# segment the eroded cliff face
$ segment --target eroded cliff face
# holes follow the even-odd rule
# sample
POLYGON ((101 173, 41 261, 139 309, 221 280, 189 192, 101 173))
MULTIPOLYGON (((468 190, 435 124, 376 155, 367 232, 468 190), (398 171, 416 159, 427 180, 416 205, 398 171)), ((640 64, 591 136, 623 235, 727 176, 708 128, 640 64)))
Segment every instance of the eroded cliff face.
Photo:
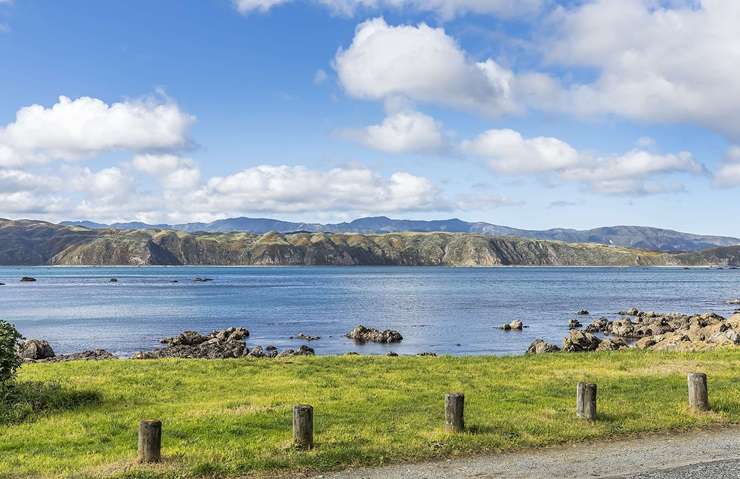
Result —
POLYGON ((469 266, 526 265, 603 266, 731 264, 739 259, 736 253, 711 249, 711 255, 705 257, 701 253, 678 255, 591 244, 577 244, 517 238, 495 238, 476 234, 454 233, 397 233, 373 235, 318 233, 268 233, 261 235, 246 233, 190 233, 168 230, 88 230, 84 228, 60 226, 42 222, 17 222, 0 219, 0 264, 103 265, 348 265, 469 266))

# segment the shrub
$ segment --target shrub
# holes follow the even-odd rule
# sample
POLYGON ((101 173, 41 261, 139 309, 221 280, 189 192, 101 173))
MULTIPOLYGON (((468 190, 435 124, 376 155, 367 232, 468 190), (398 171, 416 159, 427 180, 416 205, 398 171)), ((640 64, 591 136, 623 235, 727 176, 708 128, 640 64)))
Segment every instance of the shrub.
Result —
POLYGON ((21 360, 18 355, 17 352, 23 338, 13 325, 5 321, 0 320, 0 385, 5 385, 14 379, 18 368, 21 364, 21 360))

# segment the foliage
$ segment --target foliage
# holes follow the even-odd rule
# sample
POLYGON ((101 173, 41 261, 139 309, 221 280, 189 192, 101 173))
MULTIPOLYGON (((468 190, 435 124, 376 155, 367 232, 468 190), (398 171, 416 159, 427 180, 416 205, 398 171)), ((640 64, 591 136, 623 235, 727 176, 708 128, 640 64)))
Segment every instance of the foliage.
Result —
POLYGON ((13 325, 9 322, 0 320, 0 387, 4 387, 15 378, 17 369, 21 366, 21 359, 18 357, 17 352, 23 338, 13 325))
POLYGON ((695 353, 649 353, 640 351, 504 357, 379 357, 359 356, 218 360, 126 360, 31 364, 20 369, 19 381, 59 382, 68 391, 97 391, 100 397, 93 401, 68 401, 69 407, 34 413, 21 423, 1 423, 0 477, 124 477, 128 478, 243 477, 254 473, 268 475, 326 471, 350 466, 421 460, 664 431, 740 423, 740 363, 738 350, 695 353), (135 465, 137 421, 147 418, 163 420, 163 466, 135 465), (305 454, 291 449, 291 407, 306 402, 315 406, 315 449, 305 454), (467 433, 451 436, 443 430, 443 396, 446 391, 464 391, 467 433), (712 413, 692 413, 687 409, 686 372, 701 371, 708 373, 712 413), (575 384, 584 380, 599 384, 598 421, 591 423, 575 419, 575 384))

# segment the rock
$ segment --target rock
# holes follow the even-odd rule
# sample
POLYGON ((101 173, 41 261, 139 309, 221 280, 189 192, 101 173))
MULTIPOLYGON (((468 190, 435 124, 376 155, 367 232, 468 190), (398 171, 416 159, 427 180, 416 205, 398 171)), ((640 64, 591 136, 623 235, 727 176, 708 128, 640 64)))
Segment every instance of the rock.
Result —
POLYGON ((590 333, 599 333, 599 332, 603 333, 607 332, 610 326, 610 323, 608 319, 604 317, 598 319, 593 321, 586 327, 584 331, 590 333))
POLYGON ((197 277, 192 280, 195 282, 209 282, 214 280, 212 278, 202 277, 197 277))
POLYGON ((613 351, 625 349, 629 347, 627 343, 624 339, 618 338, 610 338, 601 341, 595 351, 613 351))
POLYGON ((31 339, 24 342, 20 347, 18 351, 18 356, 23 359, 32 361, 49 359, 55 357, 55 354, 52 348, 48 342, 44 340, 31 339))
POLYGON ((735 299, 727 301, 727 304, 734 305, 740 305, 740 298, 736 299, 735 299))
POLYGON ((420 352, 422 353, 418 353, 417 356, 424 357, 437 357, 437 354, 433 352, 420 352))
POLYGON ((582 327, 582 323, 579 320, 575 319, 570 319, 568 324, 568 328, 571 329, 578 329, 582 327))
POLYGON ((631 316, 638 316, 640 313, 640 311, 636 308, 633 307, 626 312, 626 315, 631 316))
POLYGON ((295 337, 299 339, 307 341, 313 341, 321 339, 320 336, 315 336, 307 335, 302 332, 295 337))
POLYGON ((634 326, 632 322, 629 318, 624 318, 612 322, 609 327, 608 332, 616 336, 625 337, 632 337, 634 332, 634 326))
POLYGON ((77 353, 62 355, 52 358, 48 361, 57 362, 65 361, 86 360, 94 361, 101 360, 109 360, 118 359, 115 355, 103 349, 96 349, 94 350, 90 350, 77 353))
POLYGON ((397 357, 398 355, 398 353, 393 352, 390 352, 386 353, 386 356, 391 357, 397 357))
POLYGON ((311 356, 315 355, 314 350, 308 346, 302 345, 297 350, 289 349, 283 351, 278 354, 277 357, 302 356, 311 356))
POLYGON ((386 343, 394 343, 402 341, 402 336, 398 331, 390 330, 379 331, 379 330, 372 328, 367 328, 361 325, 358 325, 345 336, 349 338, 361 343, 367 342, 386 343))
POLYGON ((20 279, 21 282, 35 282, 38 280, 34 279, 36 278, 30 277, 25 276, 20 279))
POLYGON ((575 314, 580 315, 588 315, 590 314, 588 310, 582 309, 575 314))
POLYGON ((250 357, 260 358, 264 357, 264 351, 262 347, 261 346, 257 346, 250 351, 246 354, 246 355, 250 357))
POLYGON ((567 352, 576 352, 595 351, 601 342, 601 340, 592 334, 576 330, 571 330, 569 336, 565 338, 563 345, 563 350, 567 352))
POLYGON ((111 283, 117 283, 118 281, 118 279, 116 278, 112 278, 108 281, 111 283))
POLYGON ((520 330, 522 330, 524 326, 522 321, 520 320, 512 320, 511 322, 500 326, 499 329, 501 329, 505 331, 516 330, 522 331, 520 330))
POLYGON ((560 351, 559 347, 553 344, 548 343, 541 339, 535 339, 530 345, 527 351, 527 354, 538 354, 556 352, 560 351))
POLYGON ((141 352, 134 355, 132 359, 179 358, 190 358, 213 359, 234 358, 246 355, 252 355, 246 347, 245 338, 249 336, 249 332, 245 328, 231 328, 215 331, 206 336, 194 331, 186 331, 174 337, 162 339, 160 342, 168 347, 147 352, 141 352))
POLYGON ((6 284, 1 282, 0 281, 0 286, 4 286, 6 284))

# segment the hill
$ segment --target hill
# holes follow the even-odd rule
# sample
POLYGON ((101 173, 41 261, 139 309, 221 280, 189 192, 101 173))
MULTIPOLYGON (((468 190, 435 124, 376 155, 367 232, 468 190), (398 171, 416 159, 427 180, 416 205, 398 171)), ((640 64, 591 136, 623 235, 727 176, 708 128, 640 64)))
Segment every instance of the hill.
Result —
POLYGON ((45 222, 0 220, 0 264, 9 265, 297 265, 335 265, 484 266, 511 265, 569 266, 732 265, 738 264, 737 248, 717 248, 704 253, 672 254, 586 243, 572 244, 563 242, 510 237, 496 237, 467 233, 420 233, 352 234, 317 232, 276 233, 192 233, 166 229, 128 230, 106 229, 89 229, 76 226, 63 226, 45 222))
POLYGON ((527 230, 481 222, 468 222, 456 219, 426 221, 416 220, 401 220, 380 216, 361 218, 348 222, 332 224, 301 223, 262 218, 250 218, 244 217, 224 219, 208 223, 187 223, 171 225, 162 224, 152 225, 138 222, 128 223, 117 223, 108 225, 86 221, 62 222, 63 225, 85 227, 95 229, 169 229, 190 232, 246 232, 260 234, 270 232, 287 233, 299 231, 337 233, 353 233, 372 234, 402 232, 434 232, 475 233, 495 237, 510 236, 533 239, 562 241, 572 243, 592 243, 667 252, 691 252, 712 248, 740 245, 740 238, 692 234, 664 229, 639 226, 616 226, 582 230, 569 229, 527 230))

